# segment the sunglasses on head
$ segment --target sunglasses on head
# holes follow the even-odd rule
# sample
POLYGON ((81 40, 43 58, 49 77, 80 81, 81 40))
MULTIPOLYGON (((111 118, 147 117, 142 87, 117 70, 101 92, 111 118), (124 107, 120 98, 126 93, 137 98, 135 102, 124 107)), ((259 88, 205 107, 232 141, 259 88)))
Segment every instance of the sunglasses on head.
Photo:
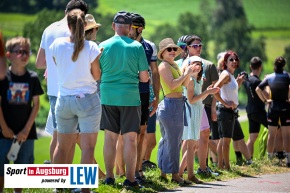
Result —
POLYGON ((16 55, 20 55, 23 56, 24 54, 28 56, 30 56, 32 54, 31 50, 12 50, 11 53, 16 53, 16 55))
POLYGON ((234 62, 234 61, 238 62, 238 60, 236 59, 230 58, 229 60, 230 62, 234 62))
POLYGON ((172 50, 176 52, 178 49, 177 47, 169 47, 165 49, 169 52, 171 52, 172 50))
POLYGON ((202 46, 202 44, 192 44, 188 46, 191 47, 195 48, 195 49, 199 47, 200 49, 202 46))

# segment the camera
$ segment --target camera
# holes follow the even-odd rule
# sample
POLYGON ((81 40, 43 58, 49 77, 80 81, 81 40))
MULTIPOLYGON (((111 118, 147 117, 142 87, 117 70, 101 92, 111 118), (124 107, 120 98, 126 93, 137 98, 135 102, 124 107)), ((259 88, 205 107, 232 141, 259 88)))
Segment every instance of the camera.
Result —
POLYGON ((244 75, 244 79, 248 81, 249 80, 248 77, 248 73, 246 71, 242 71, 240 74, 240 76, 244 75))

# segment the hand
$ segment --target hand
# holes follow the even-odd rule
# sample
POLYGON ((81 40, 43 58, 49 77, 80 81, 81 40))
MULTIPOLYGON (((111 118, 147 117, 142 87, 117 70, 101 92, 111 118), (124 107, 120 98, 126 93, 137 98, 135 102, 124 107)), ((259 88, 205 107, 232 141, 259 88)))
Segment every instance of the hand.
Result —
POLYGON ((208 93, 210 94, 214 94, 219 92, 220 90, 220 88, 219 87, 211 88, 210 89, 210 85, 207 89, 208 93))
POLYGON ((9 128, 5 129, 2 129, 2 133, 4 137, 11 139, 15 138, 14 137, 14 132, 9 128))
POLYGON ((235 109, 233 108, 235 108, 235 104, 231 101, 225 101, 225 105, 223 105, 227 108, 235 109))
POLYGON ((211 120, 213 121, 217 121, 217 116, 216 111, 211 111, 211 120))
POLYGON ((18 134, 17 137, 17 141, 20 142, 25 142, 28 136, 29 132, 28 133, 26 129, 22 129, 18 134))
POLYGON ((156 100, 156 96, 154 99, 150 104, 148 108, 150 109, 152 106, 153 108, 150 114, 149 113, 149 117, 151 117, 155 114, 158 107, 158 102, 160 101, 156 100))
POLYGON ((244 78, 245 74, 240 75, 242 74, 238 74, 238 78, 237 76, 236 80, 238 83, 239 84, 243 83, 245 79, 244 78))

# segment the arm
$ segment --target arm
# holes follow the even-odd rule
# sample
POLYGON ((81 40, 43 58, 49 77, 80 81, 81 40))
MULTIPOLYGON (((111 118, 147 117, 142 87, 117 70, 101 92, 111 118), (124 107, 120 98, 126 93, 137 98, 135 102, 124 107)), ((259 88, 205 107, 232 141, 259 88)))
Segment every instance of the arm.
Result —
MULTIPOLYGON (((228 82, 230 78, 228 74, 222 73, 219 78, 219 80, 215 83, 214 88, 218 87, 221 88, 222 88, 222 86, 228 82)), ((221 97, 219 92, 218 92, 214 94, 214 97, 226 107, 229 108, 234 108, 233 105, 235 104, 231 101, 224 101, 221 97)))
MULTIPOLYGON (((8 138, 13 139, 14 135, 14 133, 8 126, 4 118, 3 113, 2 107, 0 105, 0 124, 2 129, 2 133, 4 136, 4 137, 8 138)), ((1 104, 1 100, 2 100, 0 95, 0 102, 1 104)))
POLYGON ((255 90, 260 99, 264 102, 267 102, 267 98, 264 96, 263 92, 264 92, 261 88, 257 87, 256 90, 255 90))
POLYGON ((160 77, 159 75, 157 62, 155 60, 153 63, 153 60, 150 64, 150 66, 152 74, 152 82, 154 94, 155 97, 151 104, 149 105, 149 109, 152 105, 153 107, 153 108, 149 116, 153 116, 157 109, 159 101, 160 82, 160 77))
POLYGON ((39 69, 44 69, 46 68, 46 64, 45 51, 43 48, 39 48, 36 59, 36 68, 39 69))
POLYGON ((148 82, 149 78, 149 75, 148 70, 143 70, 145 71, 139 71, 139 81, 142 82, 148 82))
POLYGON ((101 55, 100 53, 91 64, 91 73, 93 76, 95 80, 99 80, 101 76, 101 72, 100 67, 99 59, 101 55))
POLYGON ((244 81, 244 75, 245 77, 244 73, 243 75, 238 74, 238 78, 237 76, 236 80, 238 84, 239 89, 240 87, 244 81))
POLYGON ((197 101, 202 100, 208 96, 209 94, 213 94, 219 91, 219 88, 218 87, 214 88, 209 88, 200 94, 198 95, 194 95, 194 81, 192 80, 190 80, 187 87, 188 97, 187 95, 188 99, 188 100, 190 104, 196 103, 197 101))
POLYGON ((17 141, 25 141, 27 138, 29 134, 33 124, 36 118, 37 114, 39 110, 40 104, 39 99, 39 95, 35 95, 37 96, 33 96, 33 105, 32 110, 30 114, 29 118, 26 123, 24 128, 18 133, 17 137, 17 141))

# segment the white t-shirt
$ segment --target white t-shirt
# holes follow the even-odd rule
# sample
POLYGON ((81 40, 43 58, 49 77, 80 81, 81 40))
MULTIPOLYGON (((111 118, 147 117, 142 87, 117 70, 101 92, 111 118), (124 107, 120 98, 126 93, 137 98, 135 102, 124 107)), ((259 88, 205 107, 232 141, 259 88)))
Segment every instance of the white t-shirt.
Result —
POLYGON ((237 105, 239 104, 238 99, 238 84, 234 76, 226 70, 225 69, 222 73, 222 74, 225 73, 229 74, 230 78, 230 82, 226 84, 225 84, 221 87, 220 94, 221 98, 225 101, 230 101, 234 102, 235 105, 237 105))
POLYGON ((51 96, 57 96, 58 94, 58 78, 56 70, 56 67, 51 54, 49 47, 53 42, 56 38, 63 37, 69 37, 71 33, 70 32, 66 20, 62 20, 53 23, 46 28, 43 33, 40 45, 41 48, 45 50, 45 54, 47 67, 47 94, 51 96))
POLYGON ((75 95, 86 94, 90 94, 95 93, 97 89, 96 82, 91 73, 91 64, 96 58, 100 53, 99 47, 95 42, 89 41, 85 41, 83 49, 79 53, 77 60, 74 62, 72 59, 74 48, 74 43, 68 42, 66 39, 68 38, 57 38, 52 44, 49 49, 51 50, 52 55, 55 59, 58 77, 59 85, 59 96, 75 95))

